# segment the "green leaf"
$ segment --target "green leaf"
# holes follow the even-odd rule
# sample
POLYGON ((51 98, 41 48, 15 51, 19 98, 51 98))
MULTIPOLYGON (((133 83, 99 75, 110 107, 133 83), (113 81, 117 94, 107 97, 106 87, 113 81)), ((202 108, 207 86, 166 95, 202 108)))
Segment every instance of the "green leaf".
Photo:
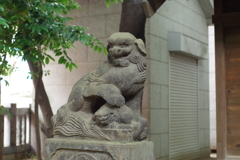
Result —
POLYGON ((74 68, 78 69, 78 67, 75 63, 71 63, 73 67, 76 67, 74 68))
POLYGON ((61 53, 63 52, 59 51, 54 55, 59 56, 63 54, 61 53))
POLYGON ((11 117, 12 116, 8 109, 7 109, 3 106, 1 104, 0 109, 0 116, 2 113, 2 111, 4 111, 11 117))
POLYGON ((65 59, 65 57, 63 56, 61 57, 60 58, 58 61, 59 64, 63 64, 65 59))
POLYGON ((8 86, 9 86, 9 84, 7 80, 3 80, 5 81, 5 85, 8 86))
POLYGON ((1 20, 0 19, 0 24, 7 27, 8 29, 9 27, 9 25, 5 22, 7 21, 1 20))
POLYGON ((95 46, 94 49, 95 53, 98 49, 98 46, 95 46))
POLYGON ((72 64, 70 64, 69 66, 69 70, 71 73, 72 69, 72 64))
POLYGON ((85 40, 85 38, 82 34, 80 37, 80 41, 82 44, 85 40))
POLYGON ((2 11, 3 13, 4 9, 0 4, 0 11, 2 11))
POLYGON ((111 0, 106 0, 106 3, 107 7, 110 7, 111 3, 111 0))
POLYGON ((40 27, 36 27, 36 30, 39 35, 41 32, 41 28, 40 27))
POLYGON ((67 69, 69 65, 68 61, 65 65, 65 66, 67 69))
POLYGON ((45 63, 48 64, 49 64, 49 57, 46 57, 45 59, 45 63))
POLYGON ((48 29, 47 28, 43 26, 39 26, 40 28, 47 32, 48 32, 48 29))
POLYGON ((98 49, 99 54, 100 53, 102 52, 102 48, 100 46, 98 49))
POLYGON ((55 59, 51 56, 48 54, 45 55, 53 61, 55 61, 55 59))
POLYGON ((85 45, 89 45, 90 43, 90 38, 89 37, 85 37, 84 42, 85 40, 85 45))
POLYGON ((106 48, 104 46, 103 50, 105 55, 108 55, 108 52, 106 48))

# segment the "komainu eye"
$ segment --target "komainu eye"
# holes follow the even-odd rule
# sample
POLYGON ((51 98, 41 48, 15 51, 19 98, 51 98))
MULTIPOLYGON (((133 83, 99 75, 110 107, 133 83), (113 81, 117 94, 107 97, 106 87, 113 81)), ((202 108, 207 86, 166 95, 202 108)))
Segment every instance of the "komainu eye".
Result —
POLYGON ((121 48, 128 47, 128 44, 125 42, 119 46, 123 47, 121 48))

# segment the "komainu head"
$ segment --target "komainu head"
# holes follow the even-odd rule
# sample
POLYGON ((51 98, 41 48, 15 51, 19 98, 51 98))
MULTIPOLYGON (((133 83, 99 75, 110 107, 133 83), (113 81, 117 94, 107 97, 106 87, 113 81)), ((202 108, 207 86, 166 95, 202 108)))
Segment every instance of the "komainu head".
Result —
POLYGON ((125 32, 117 32, 119 33, 115 33, 110 36, 107 41, 108 42, 107 49, 109 54, 108 57, 109 62, 116 66, 122 66, 124 67, 129 65, 128 61, 129 62, 136 63, 136 59, 137 61, 139 60, 146 56, 146 52, 144 42, 140 39, 136 39, 132 34, 125 32))

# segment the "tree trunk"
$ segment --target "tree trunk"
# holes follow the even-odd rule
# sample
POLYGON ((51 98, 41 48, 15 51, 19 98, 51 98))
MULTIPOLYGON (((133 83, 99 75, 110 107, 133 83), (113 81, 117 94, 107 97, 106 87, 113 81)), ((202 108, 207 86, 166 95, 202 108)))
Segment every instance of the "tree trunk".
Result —
POLYGON ((43 132, 47 137, 47 138, 51 138, 53 137, 52 132, 53 134, 53 128, 51 120, 51 118, 53 115, 53 114, 49 100, 46 92, 45 89, 42 79, 42 75, 43 73, 42 69, 42 65, 39 61, 38 65, 35 65, 32 61, 28 61, 28 64, 31 72, 38 73, 39 73, 38 78, 34 77, 33 78, 33 82, 35 90, 38 89, 38 93, 37 97, 38 103, 40 106, 41 110, 43 114, 44 122, 43 127, 42 125, 41 129, 43 132))
POLYGON ((128 32, 132 34, 137 38, 141 38, 145 43, 145 35, 144 37, 145 31, 145 26, 146 18, 143 7, 141 3, 137 4, 135 4, 133 0, 124 0, 124 1, 122 4, 122 8, 120 26, 119 31, 122 32, 128 32))
MULTIPOLYGON (((124 1, 122 4, 122 8, 120 26, 119 31, 122 32, 128 32, 132 34, 137 38, 141 38, 145 43, 145 29, 146 17, 142 3, 136 4, 135 5, 134 0, 124 0, 124 1)), ((151 5, 151 6, 155 13, 156 11, 166 0, 148 0, 151 5)))
MULTIPOLYGON (((39 125, 39 121, 38 106, 38 96, 39 98, 38 93, 39 95, 38 87, 36 87, 35 92, 35 102, 34 106, 35 108, 35 126, 36 130, 35 132, 36 136, 37 150, 37 158, 38 160, 42 160, 41 153, 41 143, 40 138, 39 125)), ((42 77, 38 77, 37 79, 36 77, 36 86, 38 86, 38 82, 41 78, 42 77)))

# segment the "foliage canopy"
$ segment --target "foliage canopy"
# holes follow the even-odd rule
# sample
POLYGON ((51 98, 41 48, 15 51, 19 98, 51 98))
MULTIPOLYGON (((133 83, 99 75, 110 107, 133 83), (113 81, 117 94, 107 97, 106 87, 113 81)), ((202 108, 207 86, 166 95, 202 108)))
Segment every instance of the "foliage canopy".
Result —
MULTIPOLYGON (((74 41, 79 41, 99 52, 99 53, 103 51, 107 55, 107 51, 103 44, 91 34, 87 34, 87 28, 72 25, 67 25, 68 20, 69 21, 73 19, 62 15, 67 14, 72 9, 80 9, 80 5, 72 0, 0 0, 0 65, 0 80, 4 79, 1 76, 6 76, 11 69, 11 66, 6 59, 7 56, 21 56, 23 60, 31 61, 35 64, 40 61, 42 65, 49 64, 50 60, 55 61, 55 58, 58 57, 58 63, 63 65, 71 71, 73 67, 77 68, 77 66, 68 55, 66 50, 74 46, 74 41), (46 50, 50 50, 54 52, 54 56, 47 53, 46 50)), ((106 0, 107 6, 111 6, 109 4, 118 2, 118 0, 106 0)))

